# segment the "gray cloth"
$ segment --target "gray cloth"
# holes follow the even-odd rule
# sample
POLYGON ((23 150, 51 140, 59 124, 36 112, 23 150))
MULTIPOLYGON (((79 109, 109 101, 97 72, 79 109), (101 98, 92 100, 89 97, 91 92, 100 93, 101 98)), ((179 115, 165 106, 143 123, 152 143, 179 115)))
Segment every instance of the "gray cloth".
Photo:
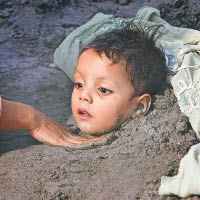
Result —
POLYGON ((73 78, 76 66, 78 56, 81 49, 95 39, 96 37, 114 29, 124 26, 124 22, 129 22, 131 19, 114 18, 112 15, 105 15, 101 13, 98 13, 89 21, 72 32, 60 45, 56 50, 54 54, 54 65, 51 65, 59 68, 69 76, 72 81, 74 79, 73 78))

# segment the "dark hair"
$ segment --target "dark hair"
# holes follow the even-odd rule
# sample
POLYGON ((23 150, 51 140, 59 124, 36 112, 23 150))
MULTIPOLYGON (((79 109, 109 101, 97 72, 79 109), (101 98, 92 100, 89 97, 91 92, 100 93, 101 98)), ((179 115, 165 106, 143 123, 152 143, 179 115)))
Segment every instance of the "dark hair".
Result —
POLYGON ((141 26, 137 26, 133 23, 129 23, 128 25, 123 28, 117 29, 99 36, 88 45, 82 49, 81 53, 88 49, 93 49, 101 56, 103 52, 109 60, 110 59, 113 63, 118 63, 123 60, 125 61, 126 65, 126 70, 133 86, 136 91, 136 95, 140 95, 146 93, 152 95, 156 93, 162 82, 165 78, 165 58, 163 52, 159 48, 155 47, 155 43, 156 39, 160 36, 160 26, 155 26, 151 27, 147 26, 141 29, 141 26), (134 30, 132 29, 134 25, 134 30))

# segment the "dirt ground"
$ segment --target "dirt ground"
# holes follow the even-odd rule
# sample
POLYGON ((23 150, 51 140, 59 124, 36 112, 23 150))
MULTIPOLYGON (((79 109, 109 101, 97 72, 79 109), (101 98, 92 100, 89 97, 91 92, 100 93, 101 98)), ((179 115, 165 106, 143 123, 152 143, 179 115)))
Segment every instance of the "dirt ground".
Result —
MULTIPOLYGON (((153 96, 154 102, 148 115, 131 121, 125 126, 121 128, 119 137, 110 144, 86 150, 75 150, 68 148, 51 147, 40 143, 33 139, 28 133, 21 131, 16 132, 0 131, 0 200, 135 200, 175 200, 179 197, 159 197, 158 192, 161 176, 166 175, 171 176, 176 174, 180 160, 188 151, 191 146, 199 142, 187 119, 180 111, 175 97, 170 86, 166 84, 158 95, 153 96)), ((200 14, 199 1, 171 0, 133 0, 94 1, 40 0, 18 0, 14 1, 8 0, 0 0, 0 90, 6 99, 23 102, 31 105, 65 125, 66 121, 73 122, 70 101, 73 84, 64 73, 56 69, 49 68, 48 64, 53 63, 53 52, 58 45, 71 31, 90 19, 97 11, 117 16, 128 17, 134 16, 139 8, 146 5, 152 6, 160 9, 162 17, 172 24, 179 26, 200 29, 199 18, 200 14)), ((196 196, 191 199, 200 199, 196 196)))

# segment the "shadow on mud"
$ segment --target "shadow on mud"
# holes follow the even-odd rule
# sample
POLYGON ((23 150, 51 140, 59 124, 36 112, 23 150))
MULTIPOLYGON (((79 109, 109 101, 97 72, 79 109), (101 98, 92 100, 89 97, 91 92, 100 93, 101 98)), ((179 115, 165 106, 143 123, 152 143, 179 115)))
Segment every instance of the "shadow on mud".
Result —
POLYGON ((0 156, 10 151, 22 149, 29 147, 29 146, 41 144, 41 143, 36 140, 27 133, 26 132, 18 131, 10 132, 12 131, 0 131, 0 156))

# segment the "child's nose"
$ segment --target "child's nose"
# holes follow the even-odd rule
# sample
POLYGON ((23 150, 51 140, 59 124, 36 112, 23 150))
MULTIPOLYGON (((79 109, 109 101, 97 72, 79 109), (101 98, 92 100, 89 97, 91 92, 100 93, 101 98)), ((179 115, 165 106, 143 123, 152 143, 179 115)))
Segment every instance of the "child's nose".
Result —
POLYGON ((92 96, 90 95, 88 91, 84 90, 83 90, 80 95, 79 98, 79 100, 88 102, 90 105, 93 101, 92 96))

